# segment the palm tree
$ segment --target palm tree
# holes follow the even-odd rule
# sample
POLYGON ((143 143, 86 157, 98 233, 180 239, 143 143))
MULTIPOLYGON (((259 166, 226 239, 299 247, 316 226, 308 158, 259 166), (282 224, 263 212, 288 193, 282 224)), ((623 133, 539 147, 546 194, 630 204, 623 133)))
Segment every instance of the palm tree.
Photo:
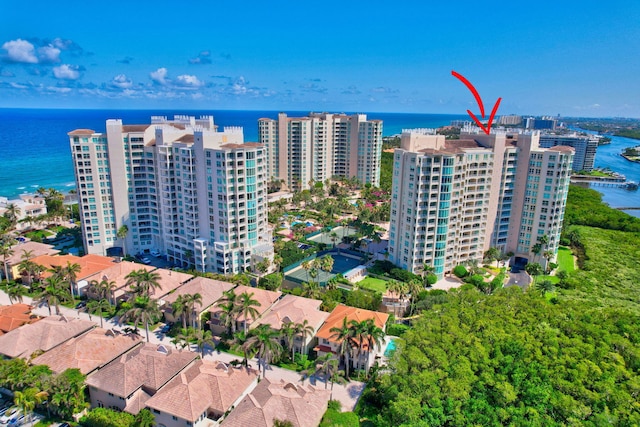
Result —
POLYGON ((336 247, 336 243, 338 239, 338 236, 336 232, 334 231, 333 230, 330 234, 330 238, 332 242, 334 248, 336 247))
POLYGON ((295 326, 296 335, 300 337, 301 341, 300 348, 300 352, 302 355, 303 349, 305 349, 307 338, 313 335, 315 331, 312 325, 311 326, 306 318, 301 323, 297 323, 295 326))
POLYGON ((103 312, 110 312, 112 306, 111 305, 108 300, 104 299, 98 300, 92 300, 87 303, 87 309, 88 313, 100 316, 100 327, 103 328, 103 312))
POLYGON ((282 324, 280 331, 282 337, 286 338, 286 342, 288 347, 291 352, 291 360, 294 361, 295 359, 295 352, 294 337, 296 334, 296 326, 292 321, 288 321, 282 324))
POLYGON ((240 332, 235 333, 233 337, 232 344, 232 348, 237 351, 238 350, 242 350, 244 358, 243 360, 243 364, 246 368, 248 365, 248 359, 253 356, 253 349, 249 348, 247 344, 246 344, 249 338, 243 331, 238 331, 240 332))
POLYGON ((190 342, 192 338, 192 330, 187 328, 182 328, 180 331, 171 341, 175 346, 183 349, 188 347, 190 351, 190 342))
POLYGON ((156 425, 155 420, 155 415, 148 409, 143 409, 136 414, 134 420, 134 425, 137 427, 152 427, 156 425))
POLYGON ((151 298, 147 296, 142 297, 136 297, 131 308, 125 312, 123 316, 120 318, 120 322, 129 321, 134 321, 134 328, 137 332, 138 323, 145 323, 145 329, 147 342, 150 342, 149 324, 153 322, 161 316, 161 314, 157 300, 151 298))
POLYGON ((189 308, 188 304, 183 295, 179 295, 175 301, 171 304, 173 316, 175 317, 179 316, 181 319, 183 328, 186 329, 187 327, 187 315, 189 308))
POLYGON ((307 260, 308 261, 304 261, 301 263, 301 267, 305 270, 307 278, 307 282, 309 282, 309 271, 310 271, 312 267, 311 265, 311 261, 307 260))
POLYGON ((123 246, 123 254, 127 255, 126 254, 126 239, 129 230, 127 225, 123 225, 117 230, 116 237, 122 240, 123 246))
MULTIPOLYGON (((379 327, 375 323, 373 319, 368 319, 364 321, 363 329, 364 331, 364 337, 367 343, 368 351, 374 353, 376 352, 376 348, 380 348, 385 338, 385 332, 379 327)), ((367 376, 368 378, 368 371, 367 376)))
POLYGON ((342 326, 332 327, 330 330, 331 334, 330 339, 338 343, 337 353, 341 359, 344 359, 345 370, 347 378, 349 375, 349 357, 353 344, 353 337, 346 317, 344 316, 342 326))
POLYGON ((542 280, 538 282, 536 282, 536 288, 540 291, 544 293, 553 292, 555 289, 554 283, 549 280, 542 280))
POLYGON ((27 281, 26 279, 27 284, 31 284, 34 278, 36 269, 38 264, 35 263, 29 259, 24 259, 24 257, 18 266, 18 269, 26 275, 27 281))
MULTIPOLYGON (((279 333, 275 330, 271 329, 269 325, 263 324, 252 330, 250 335, 245 343, 245 347, 249 350, 257 351, 259 375, 263 364, 266 371, 266 367, 272 359, 277 359, 282 351, 282 347, 280 343, 279 333)), ((262 371, 263 377, 265 377, 265 373, 262 371)))
POLYGON ((235 334, 236 328, 236 319, 239 313, 238 308, 238 297, 233 289, 223 292, 223 297, 215 305, 220 308, 222 312, 220 315, 220 320, 227 330, 227 332, 231 331, 231 334, 235 334))
POLYGON ((60 316, 60 310, 59 306, 61 302, 73 300, 71 296, 68 292, 62 279, 54 275, 45 279, 45 286, 39 296, 38 305, 40 306, 46 304, 49 310, 49 314, 51 315, 51 305, 55 306, 56 314, 60 316))
POLYGON ((310 281, 312 282, 307 282, 303 283, 302 287, 303 289, 303 296, 314 299, 316 299, 321 295, 321 291, 320 287, 318 283, 314 281, 310 281))
POLYGON ((321 373, 325 381, 325 389, 327 389, 329 380, 338 369, 339 365, 339 360, 335 358, 332 353, 328 353, 316 359, 316 369, 314 373, 316 375, 321 373))
POLYGON ((406 283, 402 282, 392 279, 387 284, 388 290, 397 297, 399 303, 394 305, 394 316, 398 318, 397 307, 404 299, 409 291, 409 287, 406 283))
POLYGON ((98 296, 98 299, 106 299, 115 305, 115 300, 113 297, 113 293, 117 287, 116 282, 114 281, 110 281, 106 278, 98 282, 97 280, 92 280, 90 284, 90 291, 98 296))
POLYGON ((274 254, 273 263, 276 267, 276 270, 280 271, 279 270, 281 265, 283 261, 283 260, 282 256, 278 254, 274 254))
POLYGON ((252 298, 254 296, 254 292, 250 293, 245 292, 238 296, 238 311, 242 314, 243 318, 243 328, 246 335, 247 331, 247 327, 249 316, 254 320, 261 314, 255 307, 259 307, 261 306, 260 302, 252 298))
POLYGON ((357 348, 357 354, 358 366, 362 366, 362 356, 364 353, 364 349, 366 338, 367 325, 366 325, 365 321, 360 322, 356 320, 351 320, 349 323, 349 333, 351 340, 357 348))
POLYGON ((13 203, 10 203, 5 206, 5 211, 4 216, 9 220, 11 229, 15 228, 16 224, 17 224, 19 215, 21 214, 21 210, 18 206, 13 203))
POLYGON ((161 286, 159 282, 160 278, 160 274, 154 271, 149 271, 143 268, 139 270, 133 271, 124 277, 129 280, 125 284, 131 286, 131 291, 134 297, 139 296, 150 297, 153 291, 157 289, 161 289, 161 286))
POLYGON ((193 334, 192 338, 195 342, 196 346, 200 352, 203 359, 204 357, 204 351, 206 346, 208 345, 213 348, 215 348, 215 344, 211 330, 196 329, 193 334))
POLYGON ((553 259, 554 255, 555 255, 553 251, 551 250, 546 250, 545 252, 544 250, 543 256, 546 260, 547 262, 545 268, 547 272, 551 270, 550 269, 549 267, 551 259, 553 259))
POLYGON ((20 407, 28 422, 30 422, 32 413, 36 406, 44 401, 48 397, 48 393, 44 391, 41 391, 34 387, 30 387, 21 392, 22 391, 16 391, 14 394, 14 402, 16 406, 20 407))
POLYGON ((334 265, 334 261, 333 257, 329 255, 324 255, 320 260, 320 269, 325 272, 330 273, 332 270, 334 265))
POLYGON ((12 248, 12 244, 11 240, 9 240, 4 242, 4 244, 0 245, 0 254, 3 258, 4 272, 4 279, 9 280, 8 268, 8 264, 7 262, 10 257, 14 254, 14 250, 12 248))
MULTIPOLYGON (((196 305, 198 305, 201 309, 202 305, 202 296, 199 292, 194 294, 187 294, 183 296, 184 302, 187 307, 187 312, 192 321, 192 327, 194 328, 198 327, 196 324, 196 318, 199 319, 199 311, 196 310, 196 305)), ((199 321, 197 323, 199 326, 199 321)))
POLYGON ((417 300, 421 291, 424 289, 421 283, 417 281, 410 281, 408 284, 408 292, 410 295, 410 304, 409 313, 410 317, 414 313, 417 300))
POLYGON ((69 261, 67 261, 67 265, 62 268, 62 273, 63 277, 69 284, 72 298, 74 298, 74 287, 76 283, 77 278, 77 274, 80 273, 81 269, 82 269, 80 265, 76 263, 72 263, 69 261))
POLYGON ((8 296, 11 303, 17 302, 22 303, 23 301, 23 297, 26 293, 26 289, 20 284, 14 281, 10 281, 7 283, 6 292, 8 296))

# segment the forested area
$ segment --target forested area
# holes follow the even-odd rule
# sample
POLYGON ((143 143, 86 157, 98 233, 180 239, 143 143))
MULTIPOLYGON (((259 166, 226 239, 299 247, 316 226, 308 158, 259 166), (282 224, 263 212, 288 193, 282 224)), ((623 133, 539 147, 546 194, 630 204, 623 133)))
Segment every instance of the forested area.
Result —
POLYGON ((565 224, 565 239, 571 240, 582 254, 581 269, 570 274, 563 286, 550 295, 535 289, 524 292, 515 287, 499 290, 492 295, 486 295, 468 286, 439 296, 438 303, 431 305, 403 336, 404 342, 392 360, 388 373, 378 375, 370 382, 359 405, 359 414, 374 425, 383 426, 491 426, 496 425, 531 426, 578 425, 583 426, 640 425, 640 272, 637 266, 640 253, 640 234, 632 231, 640 221, 602 204, 598 193, 571 186, 565 224))

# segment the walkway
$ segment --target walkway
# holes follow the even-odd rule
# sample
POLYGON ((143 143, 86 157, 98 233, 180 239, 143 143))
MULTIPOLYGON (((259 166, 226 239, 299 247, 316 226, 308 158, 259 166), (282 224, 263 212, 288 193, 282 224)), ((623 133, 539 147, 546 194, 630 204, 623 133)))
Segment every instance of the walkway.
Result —
MULTIPOLYGON (((365 384, 357 381, 352 381, 345 385, 334 384, 333 399, 341 402, 343 411, 352 411, 364 389, 365 384)), ((282 380, 298 384, 302 383, 300 373, 275 366, 266 366, 266 377, 271 381, 277 381, 282 380)), ((100 324, 100 318, 94 315, 90 316, 86 312, 61 306, 60 313, 68 318, 77 318, 94 322, 98 327, 100 324)), ((241 360, 241 357, 228 353, 207 349, 204 359, 221 361, 227 363, 233 360, 241 360)), ((172 347, 171 338, 159 332, 159 328, 155 331, 151 331, 149 341, 155 344, 161 344, 172 347)), ((126 325, 120 325, 113 319, 104 319, 104 328, 121 331, 126 325)), ((304 381, 307 386, 310 382, 315 388, 325 388, 324 381, 311 378, 304 381)), ((46 306, 33 308, 33 313, 43 316, 48 316, 49 312, 46 306)), ((0 305, 10 305, 11 303, 6 293, 0 290, 0 305)), ((258 364, 257 358, 253 358, 248 362, 253 368, 257 368, 258 364)), ((32 304, 32 299, 26 296, 22 299, 25 304, 32 304)), ((146 338, 143 326, 141 332, 142 338, 146 338)), ((51 309, 54 314, 56 309, 51 309)), ((191 350, 195 351, 195 346, 191 350)), ((329 389, 332 384, 328 384, 329 389)))

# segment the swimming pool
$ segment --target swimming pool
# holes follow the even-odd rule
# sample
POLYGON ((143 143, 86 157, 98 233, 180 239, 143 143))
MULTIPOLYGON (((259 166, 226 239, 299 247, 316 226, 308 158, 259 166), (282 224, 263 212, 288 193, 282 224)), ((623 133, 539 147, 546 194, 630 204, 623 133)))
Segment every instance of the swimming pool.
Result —
POLYGON ((396 345, 395 340, 394 338, 391 338, 388 343, 384 353, 384 356, 388 358, 392 356, 396 349, 396 345))

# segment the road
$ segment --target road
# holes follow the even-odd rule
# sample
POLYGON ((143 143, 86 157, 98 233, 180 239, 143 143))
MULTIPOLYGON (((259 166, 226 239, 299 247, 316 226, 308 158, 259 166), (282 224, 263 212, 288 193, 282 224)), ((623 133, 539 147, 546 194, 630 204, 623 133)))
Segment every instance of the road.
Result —
MULTIPOLYGON (((345 385, 334 385, 332 398, 341 402, 343 411, 352 411, 364 389, 364 383, 353 381, 345 385)), ((300 374, 294 371, 289 370, 274 366, 266 366, 266 377, 271 381, 283 380, 287 382, 302 383, 300 374)), ((85 312, 61 306, 60 313, 68 318, 77 318, 91 321, 99 327, 100 319, 96 315, 90 316, 85 312)), ((203 359, 219 361, 226 363, 241 359, 240 357, 229 353, 222 352, 208 348, 203 359)), ((151 331, 149 339, 151 343, 174 347, 170 338, 160 332, 159 328, 155 331, 151 331)), ((104 328, 121 331, 125 327, 117 323, 116 319, 104 319, 104 328)), ((309 378, 303 384, 311 384, 318 388, 325 388, 324 381, 309 378)), ((42 316, 48 316, 49 312, 46 306, 33 308, 32 312, 42 316)), ((6 293, 0 290, 0 305, 10 305, 11 303, 6 293)), ((254 358, 248 362, 255 369, 258 365, 258 360, 254 358)), ((31 298, 24 297, 24 304, 32 304, 31 298)), ((141 335, 145 338, 144 328, 141 328, 141 335)), ((196 351, 195 346, 189 350, 196 351)))
POLYGON ((527 273, 521 270, 520 272, 516 273, 509 273, 509 278, 508 282, 504 287, 515 286, 519 286, 525 291, 528 289, 532 279, 527 273))

